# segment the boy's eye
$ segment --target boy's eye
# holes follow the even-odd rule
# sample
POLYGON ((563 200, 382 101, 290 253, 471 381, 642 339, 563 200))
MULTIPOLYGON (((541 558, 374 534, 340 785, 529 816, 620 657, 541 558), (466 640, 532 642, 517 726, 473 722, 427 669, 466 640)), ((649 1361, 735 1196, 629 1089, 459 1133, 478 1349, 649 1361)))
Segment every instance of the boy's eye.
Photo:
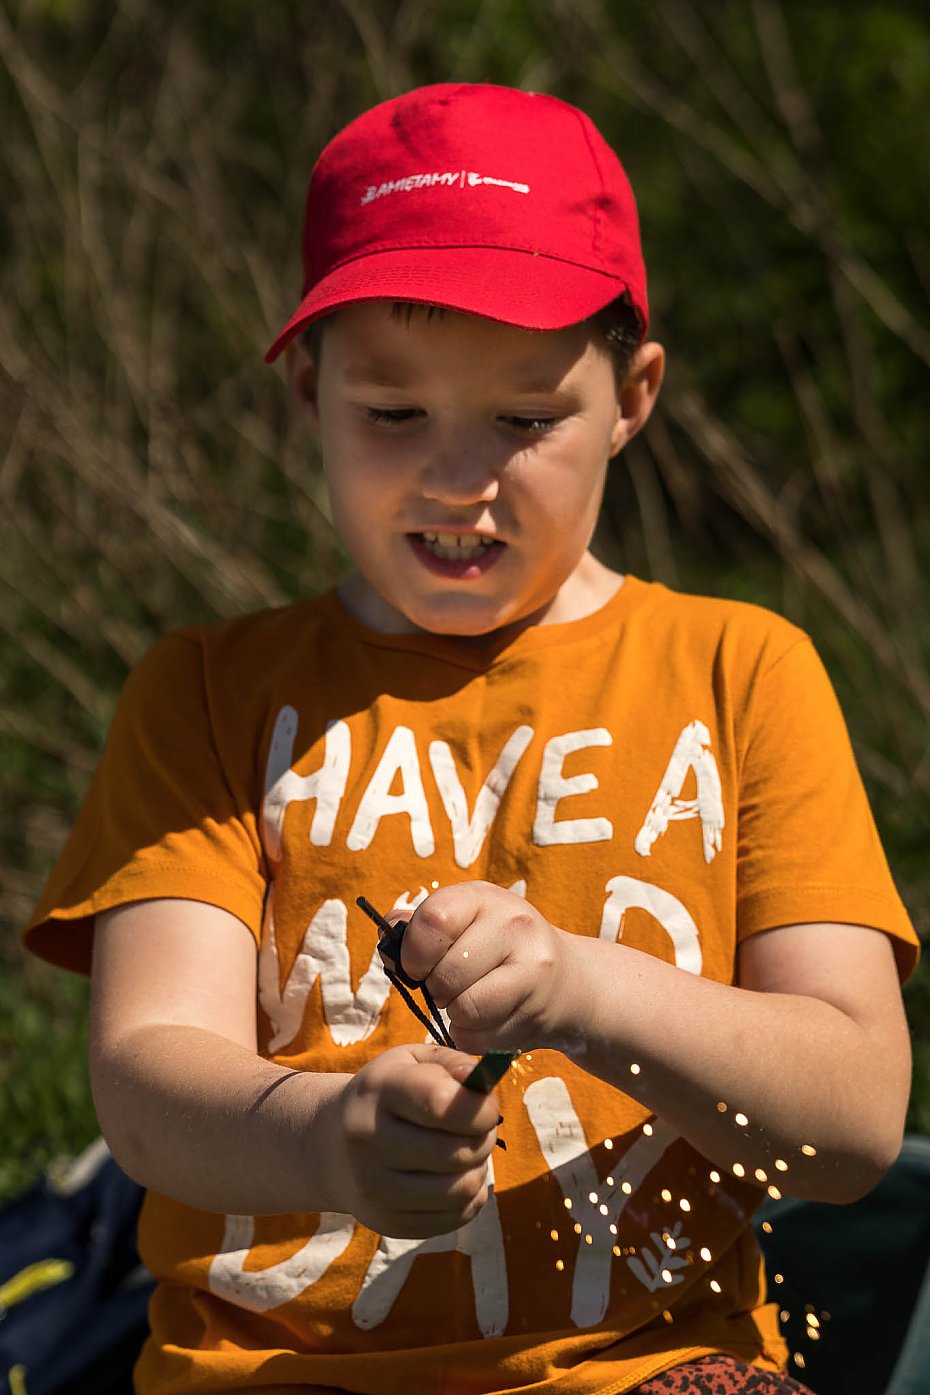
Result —
POLYGON ((532 435, 542 435, 553 429, 558 424, 559 418, 539 415, 513 415, 500 418, 504 423, 520 432, 532 435))
POLYGON ((366 417, 369 422, 376 424, 395 425, 404 423, 413 419, 419 414, 417 408, 382 408, 367 406, 365 410, 366 417))

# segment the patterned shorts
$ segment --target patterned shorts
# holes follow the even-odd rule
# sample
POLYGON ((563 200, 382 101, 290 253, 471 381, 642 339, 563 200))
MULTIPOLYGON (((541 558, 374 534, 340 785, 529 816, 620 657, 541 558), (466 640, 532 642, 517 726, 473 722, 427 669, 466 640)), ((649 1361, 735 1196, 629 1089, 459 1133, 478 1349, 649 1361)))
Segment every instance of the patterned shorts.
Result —
POLYGON ((671 1369, 638 1386, 632 1395, 811 1395, 807 1389, 789 1376, 776 1374, 746 1365, 732 1357, 723 1355, 712 1355, 671 1369))

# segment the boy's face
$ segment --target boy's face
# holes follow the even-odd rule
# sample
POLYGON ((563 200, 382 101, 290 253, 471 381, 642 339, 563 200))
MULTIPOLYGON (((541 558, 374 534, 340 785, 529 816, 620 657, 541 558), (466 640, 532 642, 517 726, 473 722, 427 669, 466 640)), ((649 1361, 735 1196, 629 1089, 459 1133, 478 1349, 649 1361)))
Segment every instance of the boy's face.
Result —
POLYGON ((400 314, 388 301, 347 307, 327 320, 319 363, 314 366, 301 347, 291 352, 294 387, 320 434, 334 520, 358 571, 342 588, 343 599, 362 622, 381 632, 421 631, 484 639, 528 624, 569 621, 598 608, 616 588, 616 579, 587 552, 599 509, 608 461, 646 419, 661 378, 661 349, 646 345, 646 364, 619 393, 610 352, 584 325, 553 332, 532 332, 453 312, 400 314))

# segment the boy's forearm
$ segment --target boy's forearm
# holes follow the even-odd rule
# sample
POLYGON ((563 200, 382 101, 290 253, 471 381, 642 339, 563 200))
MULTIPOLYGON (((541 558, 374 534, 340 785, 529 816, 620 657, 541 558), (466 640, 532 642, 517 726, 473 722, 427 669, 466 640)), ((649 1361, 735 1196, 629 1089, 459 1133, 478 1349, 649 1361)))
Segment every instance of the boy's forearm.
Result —
POLYGON ((745 990, 705 980, 626 946, 571 936, 561 1019, 574 1025, 564 1044, 568 1054, 587 1070, 632 1095, 676 1129, 718 1167, 790 1195, 840 1202, 856 1199, 879 1181, 900 1147, 908 1054, 905 1041, 902 1060, 877 1053, 867 1031, 834 1005, 815 998, 745 990))
POLYGON ((334 1133, 326 1118, 350 1076, 290 1071, 265 1060, 246 1047, 200 1028, 166 1024, 140 1027, 120 1043, 118 1056, 92 1052, 92 1085, 102 1129, 113 1154, 127 1172, 145 1186, 207 1211, 253 1214, 342 1209, 329 1160, 327 1141, 334 1133))

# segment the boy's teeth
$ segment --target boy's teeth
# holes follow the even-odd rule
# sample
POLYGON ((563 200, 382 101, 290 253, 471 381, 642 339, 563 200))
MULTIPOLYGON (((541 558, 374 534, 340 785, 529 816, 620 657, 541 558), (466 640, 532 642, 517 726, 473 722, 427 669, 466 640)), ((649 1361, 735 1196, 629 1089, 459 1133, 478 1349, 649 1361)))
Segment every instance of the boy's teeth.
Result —
POLYGON ((447 532, 425 532, 421 535, 429 550, 436 556, 446 560, 457 560, 478 555, 490 546, 490 540, 471 534, 466 535, 447 532))

